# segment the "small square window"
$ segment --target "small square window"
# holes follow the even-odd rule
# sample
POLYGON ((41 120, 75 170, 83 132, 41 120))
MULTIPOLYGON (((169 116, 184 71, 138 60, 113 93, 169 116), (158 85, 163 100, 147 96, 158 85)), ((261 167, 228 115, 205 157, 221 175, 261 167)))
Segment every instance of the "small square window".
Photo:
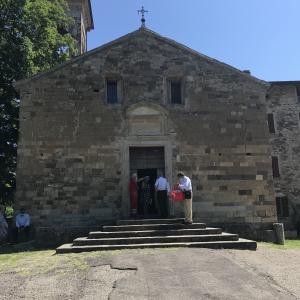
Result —
POLYGON ((115 104, 118 103, 118 84, 117 80, 107 80, 107 84, 106 82, 107 88, 107 103, 111 104, 115 104))
POLYGON ((181 104, 182 102, 182 90, 181 81, 173 81, 173 79, 170 83, 170 99, 172 104, 181 104))

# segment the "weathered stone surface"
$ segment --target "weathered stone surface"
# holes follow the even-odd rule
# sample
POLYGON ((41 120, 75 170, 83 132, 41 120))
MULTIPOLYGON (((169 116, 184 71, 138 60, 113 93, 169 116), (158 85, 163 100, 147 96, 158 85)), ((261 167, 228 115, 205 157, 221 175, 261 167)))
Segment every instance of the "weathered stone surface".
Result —
MULTIPOLYGON (((71 32, 73 36, 77 42, 78 54, 86 53, 87 49, 87 32, 94 29, 92 12, 91 7, 91 0, 67 0, 70 15, 74 20, 74 24, 71 32)), ((85 77, 85 74, 78 74, 78 77, 85 77)), ((62 74, 60 78, 65 78, 62 74)), ((68 89, 72 91, 72 88, 68 89)))
MULTIPOLYGON (((194 216, 218 223, 244 223, 266 227, 277 220, 276 216, 270 156, 271 151, 267 126, 265 97, 268 86, 256 79, 226 65, 200 55, 174 42, 164 38, 146 29, 142 29, 71 61, 59 68, 20 84, 21 98, 20 122, 21 126, 17 179, 17 201, 19 206, 26 206, 32 216, 33 224, 37 227, 48 227, 95 226, 106 220, 113 220, 129 216, 129 202, 128 183, 130 174, 129 157, 129 148, 143 146, 164 147, 166 174, 172 186, 176 181, 176 172, 182 170, 192 179, 194 190, 194 216), (182 80, 184 105, 168 104, 167 79, 179 76, 182 80), (106 103, 106 79, 112 77, 122 81, 122 96, 121 103, 114 105, 106 103)), ((177 203, 171 203, 170 214, 177 216, 182 216, 182 207, 177 203)))
POLYGON ((272 147, 272 155, 278 157, 279 169, 280 176, 274 178, 274 184, 276 197, 287 197, 289 202, 289 216, 281 219, 281 220, 285 225, 285 229, 289 230, 294 228, 300 220, 300 142, 299 101, 297 95, 297 88, 299 91, 299 82, 274 82, 268 94, 267 101, 267 107, 268 113, 272 113, 274 118, 275 132, 270 134, 272 147))

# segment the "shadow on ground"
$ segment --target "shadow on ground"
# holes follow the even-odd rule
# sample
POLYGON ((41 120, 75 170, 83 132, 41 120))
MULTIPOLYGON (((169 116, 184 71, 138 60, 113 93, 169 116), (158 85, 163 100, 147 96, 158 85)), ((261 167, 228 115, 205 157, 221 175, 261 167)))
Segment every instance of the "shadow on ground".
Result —
POLYGON ((43 251, 44 250, 53 250, 54 252, 55 248, 50 248, 40 247, 36 244, 35 240, 32 240, 25 242, 8 244, 0 245, 0 255, 3 254, 11 254, 23 252, 43 251))

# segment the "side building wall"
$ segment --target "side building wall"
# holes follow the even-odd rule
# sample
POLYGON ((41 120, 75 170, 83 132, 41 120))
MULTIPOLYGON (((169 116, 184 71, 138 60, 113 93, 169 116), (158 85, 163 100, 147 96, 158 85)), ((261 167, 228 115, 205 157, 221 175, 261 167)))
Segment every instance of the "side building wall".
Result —
POLYGON ((278 207, 277 208, 280 220, 285 223, 286 230, 291 230, 299 227, 300 217, 300 135, 300 105, 298 101, 296 84, 290 83, 279 83, 273 83, 267 99, 268 113, 273 115, 275 133, 271 133, 272 155, 275 159, 275 171, 274 184, 278 207), (277 157, 278 159, 278 171, 276 164, 277 157))

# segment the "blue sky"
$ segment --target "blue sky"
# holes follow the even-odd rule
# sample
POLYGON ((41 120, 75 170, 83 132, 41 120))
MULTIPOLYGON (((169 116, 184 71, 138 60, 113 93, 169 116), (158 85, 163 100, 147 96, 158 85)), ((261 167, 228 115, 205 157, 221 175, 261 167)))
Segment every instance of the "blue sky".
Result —
POLYGON ((286 80, 300 80, 300 0, 142 0, 92 0, 95 30, 88 34, 88 48, 92 49, 137 29, 140 25, 140 17, 136 12, 143 5, 149 12, 146 16, 146 26, 157 33, 175 40, 206 55, 231 65, 242 70, 249 69, 254 76, 267 81, 286 80))

